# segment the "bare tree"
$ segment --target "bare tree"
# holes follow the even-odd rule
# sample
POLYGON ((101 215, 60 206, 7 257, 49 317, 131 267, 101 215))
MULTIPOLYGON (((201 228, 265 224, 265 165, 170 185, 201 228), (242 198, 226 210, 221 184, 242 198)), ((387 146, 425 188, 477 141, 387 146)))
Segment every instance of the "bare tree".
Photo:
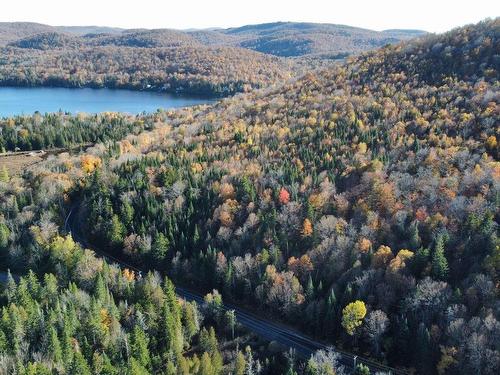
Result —
POLYGON ((365 333, 368 339, 371 343, 373 347, 374 353, 378 356, 380 352, 380 345, 382 337, 387 330, 389 325, 389 320, 385 312, 378 310, 370 312, 368 316, 365 321, 365 328, 364 326, 365 333))
POLYGON ((335 352, 333 348, 328 348, 325 350, 320 350, 315 353, 309 360, 307 366, 309 373, 317 375, 323 375, 334 374, 341 375, 345 374, 344 368, 339 362, 339 354, 335 352))

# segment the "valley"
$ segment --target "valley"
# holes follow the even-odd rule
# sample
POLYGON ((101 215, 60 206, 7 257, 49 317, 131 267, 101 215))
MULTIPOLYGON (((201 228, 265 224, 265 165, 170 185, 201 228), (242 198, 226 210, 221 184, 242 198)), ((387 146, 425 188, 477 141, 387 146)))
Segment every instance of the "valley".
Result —
POLYGON ((281 22, 213 30, 133 29, 79 27, 65 28, 33 24, 0 24, 0 85, 0 116, 0 269, 3 286, 0 301, 0 374, 169 374, 230 375, 278 374, 303 375, 382 374, 497 374, 500 367, 499 265, 500 119, 500 18, 493 18, 436 35, 415 30, 373 31, 339 25, 281 22))

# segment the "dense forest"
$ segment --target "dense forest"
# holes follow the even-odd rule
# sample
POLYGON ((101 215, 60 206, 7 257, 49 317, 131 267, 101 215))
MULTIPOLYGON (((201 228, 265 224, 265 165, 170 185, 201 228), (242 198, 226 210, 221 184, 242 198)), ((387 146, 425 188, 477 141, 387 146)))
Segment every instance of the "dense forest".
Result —
MULTIPOLYGON (((161 357, 179 373, 185 362, 188 369, 205 359, 218 368, 206 373, 229 373, 238 360, 250 361, 247 353, 234 348, 232 362, 204 343, 201 324, 190 339, 184 337, 189 325, 181 316, 166 332, 184 332, 176 350, 155 331, 166 319, 159 307, 143 326, 136 314, 144 314, 148 305, 167 306, 169 319, 186 313, 173 301, 170 281, 156 281, 160 304, 141 295, 152 275, 127 287, 119 272, 112 277, 106 267, 92 265, 99 260, 75 261, 73 247, 70 237, 63 237, 65 213, 76 204, 82 231, 93 245, 110 249, 117 257, 167 274, 175 282, 209 291, 217 288, 224 298, 263 311, 331 344, 396 367, 403 367, 421 374, 497 374, 500 368, 500 310, 499 299, 500 245, 498 235, 500 197, 499 94, 500 19, 496 19, 368 52, 287 82, 223 100, 215 105, 132 117, 102 115, 79 119, 60 114, 3 120, 1 126, 3 148, 11 148, 22 140, 52 142, 55 135, 69 127, 84 137, 86 123, 91 129, 116 121, 116 129, 95 136, 100 142, 79 155, 59 154, 31 168, 21 177, 9 176, 7 169, 0 170, 0 246, 5 263, 15 272, 31 267, 39 274, 56 273, 39 282, 32 274, 6 290, 0 336, 0 351, 17 358, 11 320, 20 315, 38 325, 59 316, 57 330, 42 330, 49 346, 56 335, 61 349, 71 352, 72 363, 110 363, 116 368, 134 363, 143 368, 170 372, 161 357), (121 336, 61 324, 72 320, 58 311, 73 311, 85 321, 95 318, 88 306, 109 315, 109 326, 136 341, 138 335, 150 340, 148 356, 120 351, 121 336), (200 342, 196 357, 181 350, 200 342), (84 309, 75 296, 91 301, 84 309), (74 341, 72 351, 67 345, 68 334, 74 341), (47 134, 37 124, 48 123, 47 134), (130 316, 120 302, 134 311, 130 316), (23 308, 22 315, 8 312, 23 308)), ((343 372, 325 352, 298 364, 267 360, 269 373, 339 374, 343 372)), ((45 356, 54 350, 23 356, 22 366, 44 366, 45 356)), ((52 366, 64 366, 64 359, 48 358, 52 366)), ((36 339, 24 337, 23 348, 36 339)), ((67 134, 61 145, 75 141, 67 134)))
POLYGON ((187 117, 179 112, 164 136, 153 134, 146 144, 128 139, 134 150, 128 158, 122 149, 80 188, 87 206, 88 229, 95 243, 105 243, 133 259, 163 266, 177 280, 216 287, 234 299, 254 303, 333 342, 358 349, 393 364, 412 364, 420 373, 439 372, 494 373, 499 369, 498 276, 498 106, 498 20, 363 55, 340 67, 308 75, 282 87, 223 102, 216 107, 187 117), (359 321, 344 322, 346 305, 361 301, 359 321), (169 244, 158 249, 157 243, 169 244))
MULTIPOLYGON (((122 88, 160 91, 211 96, 225 96, 269 85, 290 78, 293 72, 292 64, 278 58, 239 48, 227 47, 155 47, 147 48, 109 45, 81 47, 75 38, 51 33, 39 34, 34 37, 17 42, 15 46, 1 48, 0 64, 0 85, 15 86, 37 86, 111 88, 122 88)), ((135 40, 136 44, 148 42, 135 40)))
POLYGON ((78 145, 120 140, 131 134, 138 134, 145 130, 151 130, 155 127, 153 118, 139 119, 128 115, 116 113, 105 113, 90 115, 81 113, 77 116, 62 114, 48 114, 44 116, 38 113, 32 116, 21 116, 0 120, 0 152, 13 151, 24 151, 60 148, 66 148, 78 145))
POLYGON ((98 374, 115 375, 176 374, 190 374, 211 375, 225 373, 239 374, 256 373, 269 374, 286 371, 287 360, 279 354, 264 356, 247 345, 240 348, 243 343, 259 343, 239 328, 231 311, 224 313, 220 308, 222 301, 218 294, 210 294, 203 306, 177 299, 174 285, 168 278, 162 279, 158 273, 150 273, 142 277, 132 270, 122 269, 98 259, 88 250, 81 249, 71 238, 55 234, 50 238, 45 237, 48 233, 45 227, 31 227, 36 235, 36 243, 43 251, 44 270, 51 269, 57 273, 45 273, 40 278, 32 271, 16 282, 10 274, 2 297, 2 309, 0 313, 0 374, 46 375, 51 374, 68 374, 83 375, 98 374), (217 337, 224 341, 220 344, 217 337))

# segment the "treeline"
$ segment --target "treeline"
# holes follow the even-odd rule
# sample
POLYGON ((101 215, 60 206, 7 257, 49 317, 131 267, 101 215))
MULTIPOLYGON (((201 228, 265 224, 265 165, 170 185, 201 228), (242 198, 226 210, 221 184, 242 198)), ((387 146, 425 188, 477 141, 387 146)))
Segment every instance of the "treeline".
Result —
POLYGON ((183 46, 167 48, 154 47, 148 48, 113 46, 73 46, 65 43, 61 48, 24 48, 6 47, 1 49, 2 58, 0 62, 0 85, 28 87, 36 86, 110 88, 163 91, 167 92, 209 96, 222 97, 283 81, 293 74, 291 63, 274 57, 239 48, 221 47, 195 47, 183 46))
POLYGON ((137 119, 133 116, 115 113, 107 113, 91 115, 83 114, 72 116, 62 113, 55 113, 46 115, 36 114, 29 116, 21 116, 0 120, 0 152, 20 150, 24 151, 70 147, 76 145, 120 140, 131 134, 138 134, 143 131, 152 129, 155 119, 155 114, 146 119, 137 119))

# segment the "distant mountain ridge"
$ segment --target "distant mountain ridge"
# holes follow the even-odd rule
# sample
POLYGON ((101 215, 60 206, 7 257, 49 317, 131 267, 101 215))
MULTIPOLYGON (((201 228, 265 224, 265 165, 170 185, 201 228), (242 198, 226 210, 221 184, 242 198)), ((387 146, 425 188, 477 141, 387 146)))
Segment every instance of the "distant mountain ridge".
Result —
POLYGON ((122 33, 125 29, 112 27, 100 26, 58 26, 54 27, 59 31, 62 32, 79 35, 96 34, 118 34, 122 33))
POLYGON ((37 34, 8 43, 9 46, 27 49, 35 49, 44 50, 58 48, 74 48, 79 47, 83 44, 78 37, 71 35, 60 33, 54 31, 50 31, 37 34))
MULTIPOLYGON (((308 55, 322 55, 331 56, 361 52, 425 34, 426 32, 418 30, 389 30, 381 32, 351 26, 328 24, 292 22, 276 22, 254 25, 247 25, 240 27, 212 31, 212 36, 219 34, 229 36, 233 46, 237 46, 269 54, 286 57, 292 57, 308 55)), ((190 34, 199 40, 206 36, 202 30, 190 34)), ((218 45, 223 42, 215 39, 211 44, 218 45)))
POLYGON ((0 22, 0 46, 3 46, 9 43, 17 40, 23 38, 46 32, 55 31, 55 28, 51 26, 36 23, 26 22, 0 22))
POLYGON ((47 33, 51 33, 55 48, 62 48, 61 40, 68 42, 70 37, 75 44, 90 45, 109 45, 144 48, 189 46, 238 47, 283 57, 311 56, 339 57, 368 50, 425 34, 422 30, 394 30, 376 31, 344 25, 290 22, 278 22, 244 26, 225 29, 207 29, 186 31, 167 29, 126 29, 96 26, 51 26, 34 23, 14 22, 12 23, 0 23, 0 46, 10 45, 21 48, 47 49, 51 47, 47 42, 47 33), (57 37, 52 33, 60 33, 66 36, 57 37), (39 34, 46 34, 41 39, 39 34))

